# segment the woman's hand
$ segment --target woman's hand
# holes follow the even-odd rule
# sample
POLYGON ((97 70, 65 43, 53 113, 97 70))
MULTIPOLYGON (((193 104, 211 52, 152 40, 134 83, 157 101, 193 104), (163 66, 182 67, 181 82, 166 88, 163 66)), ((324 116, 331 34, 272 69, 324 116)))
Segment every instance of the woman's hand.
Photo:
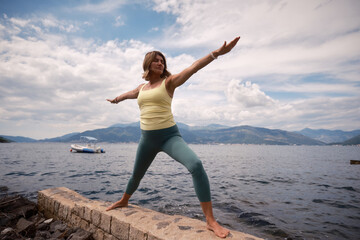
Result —
POLYGON ((239 41, 240 37, 237 37, 229 43, 227 44, 225 40, 224 44, 221 47, 213 52, 214 56, 217 57, 220 55, 223 55, 229 52, 234 48, 238 41, 239 41))
POLYGON ((113 104, 117 104, 118 103, 117 98, 117 97, 113 99, 105 99, 108 101, 113 104))
POLYGON ((140 91, 140 90, 144 84, 145 83, 141 84, 136 88, 132 90, 122 94, 113 99, 105 99, 108 101, 113 104, 118 104, 118 103, 123 101, 127 99, 135 99, 137 98, 140 91))

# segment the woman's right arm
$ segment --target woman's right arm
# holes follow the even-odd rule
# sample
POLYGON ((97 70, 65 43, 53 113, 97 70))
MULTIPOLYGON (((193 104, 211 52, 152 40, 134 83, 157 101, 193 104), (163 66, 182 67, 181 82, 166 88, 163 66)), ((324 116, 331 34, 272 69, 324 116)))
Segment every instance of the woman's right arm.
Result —
POLYGON ((116 104, 127 99, 135 99, 137 98, 141 88, 144 84, 140 84, 138 87, 133 90, 130 91, 122 94, 113 99, 105 99, 111 103, 116 104))

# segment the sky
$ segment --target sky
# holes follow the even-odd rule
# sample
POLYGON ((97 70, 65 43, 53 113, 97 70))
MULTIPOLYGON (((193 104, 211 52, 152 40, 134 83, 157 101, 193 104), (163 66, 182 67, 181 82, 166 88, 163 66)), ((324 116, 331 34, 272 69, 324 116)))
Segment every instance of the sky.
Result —
POLYGON ((38 139, 57 137, 70 133, 103 128, 119 123, 130 123, 139 121, 139 110, 136 100, 127 100, 118 104, 110 104, 106 99, 115 97, 136 87, 145 81, 141 78, 143 57, 148 51, 159 50, 166 55, 169 72, 178 73, 198 59, 217 49, 226 41, 241 37, 236 47, 229 53, 220 57, 195 74, 183 85, 176 90, 172 104, 175 121, 191 125, 203 126, 215 123, 230 126, 246 125, 291 131, 296 131, 306 128, 350 131, 360 128, 360 1, 356 0, 221 0, 105 0, 101 1, 81 0, 0 0, 0 135, 23 136, 38 139))

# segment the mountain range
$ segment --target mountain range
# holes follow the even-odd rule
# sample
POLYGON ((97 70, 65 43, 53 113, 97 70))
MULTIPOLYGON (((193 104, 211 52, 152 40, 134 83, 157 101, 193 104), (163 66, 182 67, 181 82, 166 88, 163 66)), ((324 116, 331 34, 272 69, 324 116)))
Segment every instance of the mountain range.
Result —
POLYGON ((305 136, 327 143, 343 142, 352 138, 360 135, 360 130, 349 131, 333 130, 319 129, 315 130, 315 129, 306 128, 297 132, 305 136))
MULTIPOLYGON (((255 144, 278 145, 325 145, 331 143, 350 145, 360 144, 360 130, 347 132, 339 130, 334 131, 321 129, 315 130, 307 128, 297 132, 293 132, 276 129, 271 129, 248 126, 240 126, 232 127, 216 124, 205 126, 191 126, 181 123, 177 123, 179 129, 185 141, 189 143, 202 144, 212 144, 216 143, 231 144, 255 144)), ((138 142, 141 134, 140 126, 139 122, 127 124, 116 124, 106 128, 99 129, 82 132, 75 132, 58 137, 39 140, 23 137, 18 137, 0 135, 5 139, 16 142, 79 142, 81 136, 89 136, 97 138, 99 142, 138 142)))

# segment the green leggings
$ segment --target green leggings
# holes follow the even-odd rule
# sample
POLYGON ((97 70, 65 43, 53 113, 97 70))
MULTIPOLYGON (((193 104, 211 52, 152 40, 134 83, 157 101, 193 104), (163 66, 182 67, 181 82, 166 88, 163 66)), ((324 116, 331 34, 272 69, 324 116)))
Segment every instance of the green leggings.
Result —
POLYGON ((138 187, 141 180, 157 154, 162 151, 166 153, 177 161, 185 166, 191 174, 192 176, 195 191, 200 202, 207 202, 211 201, 209 181, 206 173, 201 162, 194 152, 190 149, 181 136, 176 125, 172 127, 158 130, 142 130, 141 138, 138 147, 132 176, 129 180, 126 190, 126 194, 132 195, 138 187))

